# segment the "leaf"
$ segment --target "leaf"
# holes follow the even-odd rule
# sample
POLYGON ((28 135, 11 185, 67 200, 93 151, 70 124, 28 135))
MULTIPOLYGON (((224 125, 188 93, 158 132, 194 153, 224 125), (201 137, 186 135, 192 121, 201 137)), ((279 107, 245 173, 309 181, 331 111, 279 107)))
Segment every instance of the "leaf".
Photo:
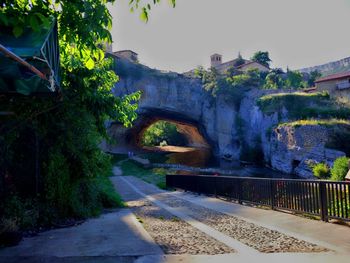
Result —
POLYGON ((146 8, 142 8, 141 14, 140 15, 140 19, 145 22, 149 21, 148 20, 148 13, 146 8))
POLYGON ((23 28, 17 25, 17 27, 16 25, 13 29, 13 33, 16 38, 18 38, 21 34, 22 36, 23 30, 23 28))
POLYGON ((170 4, 174 7, 176 6, 176 0, 169 0, 170 4))
POLYGON ((95 64, 92 58, 89 58, 85 63, 86 68, 90 70, 92 70, 94 68, 95 64))
POLYGON ((44 25, 45 27, 49 27, 50 25, 50 19, 42 14, 40 13, 36 13, 36 15, 41 21, 44 25))
POLYGON ((38 31, 39 30, 39 26, 38 19, 37 20, 36 16, 32 15, 31 17, 30 15, 29 23, 31 27, 34 31, 38 31))
POLYGON ((9 21, 8 20, 7 16, 3 13, 1 11, 0 14, 0 20, 3 24, 7 26, 9 21))

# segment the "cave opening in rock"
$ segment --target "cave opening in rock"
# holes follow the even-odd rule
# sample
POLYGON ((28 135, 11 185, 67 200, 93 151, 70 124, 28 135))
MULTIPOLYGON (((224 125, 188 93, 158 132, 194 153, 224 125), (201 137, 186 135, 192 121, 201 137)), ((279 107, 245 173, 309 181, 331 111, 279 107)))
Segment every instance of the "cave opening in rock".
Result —
POLYGON ((137 146, 147 152, 155 152, 161 154, 166 154, 168 163, 187 165, 189 166, 204 167, 209 166, 214 160, 211 147, 202 134, 196 125, 172 120, 160 119, 151 119, 139 132, 138 139, 136 142, 137 146))

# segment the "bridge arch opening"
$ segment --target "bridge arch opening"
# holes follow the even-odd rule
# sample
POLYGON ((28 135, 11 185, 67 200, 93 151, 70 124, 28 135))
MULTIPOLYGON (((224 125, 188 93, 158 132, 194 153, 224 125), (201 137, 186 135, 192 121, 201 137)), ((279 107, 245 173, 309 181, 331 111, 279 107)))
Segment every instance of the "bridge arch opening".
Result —
POLYGON ((135 145, 146 152, 152 152, 163 153, 167 155, 169 163, 201 167, 207 166, 214 161, 213 160, 212 148, 195 124, 171 119, 167 119, 156 117, 150 119, 140 128, 136 137, 135 145))
POLYGON ((144 153, 155 152, 165 154, 168 158, 168 163, 179 164, 198 167, 216 166, 216 160, 214 156, 215 146, 207 136, 205 131, 201 125, 187 116, 181 116, 181 114, 161 111, 162 110, 149 110, 138 114, 140 115, 135 122, 133 127, 126 129, 117 124, 112 125, 110 132, 117 142, 117 143, 110 152, 121 152, 119 149, 123 148, 125 152, 131 151, 135 153, 144 153), (145 143, 145 136, 149 134, 149 130, 160 124, 164 126, 170 127, 177 137, 178 140, 172 140, 161 135, 150 144, 145 143))

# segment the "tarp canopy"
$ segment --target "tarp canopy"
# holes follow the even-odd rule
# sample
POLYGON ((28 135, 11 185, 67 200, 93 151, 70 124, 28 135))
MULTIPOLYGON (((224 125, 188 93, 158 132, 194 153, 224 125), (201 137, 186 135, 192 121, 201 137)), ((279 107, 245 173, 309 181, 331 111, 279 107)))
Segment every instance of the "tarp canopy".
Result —
POLYGON ((4 46, 7 50, 18 56, 40 71, 46 76, 46 80, 41 78, 27 67, 11 58, 4 53, 0 51, 0 93, 17 93, 27 95, 38 93, 43 93, 52 94, 59 90, 59 54, 57 28, 57 22, 53 19, 51 24, 48 28, 43 26, 38 30, 34 31, 30 28, 25 28, 23 34, 16 38, 12 32, 12 28, 8 28, 1 26, 0 37, 0 44, 4 46))

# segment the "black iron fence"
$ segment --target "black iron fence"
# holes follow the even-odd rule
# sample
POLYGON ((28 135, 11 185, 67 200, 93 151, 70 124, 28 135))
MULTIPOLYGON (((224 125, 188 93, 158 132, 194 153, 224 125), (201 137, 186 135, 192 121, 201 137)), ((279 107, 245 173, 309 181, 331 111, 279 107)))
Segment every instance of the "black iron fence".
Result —
POLYGON ((268 206, 276 210, 287 210, 295 212, 320 216, 323 221, 327 221, 330 219, 337 219, 350 221, 350 182, 341 182, 313 180, 276 179, 254 178, 248 178, 225 176, 184 175, 166 175, 166 181, 167 187, 178 188, 188 191, 209 195, 213 195, 235 200, 239 203, 250 203, 264 206, 268 206))

